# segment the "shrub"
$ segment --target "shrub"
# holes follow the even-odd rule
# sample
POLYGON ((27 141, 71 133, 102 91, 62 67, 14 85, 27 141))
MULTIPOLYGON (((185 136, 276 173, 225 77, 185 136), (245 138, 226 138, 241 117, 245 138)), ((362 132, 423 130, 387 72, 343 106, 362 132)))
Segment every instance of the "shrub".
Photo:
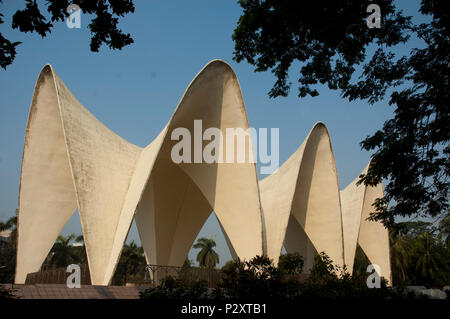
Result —
POLYGON ((288 253, 286 254, 282 254, 279 259, 278 266, 279 268, 283 273, 293 275, 302 273, 304 262, 303 257, 298 253, 288 253))
POLYGON ((186 284, 183 280, 176 279, 171 276, 166 276, 162 281, 160 285, 156 287, 147 289, 143 292, 140 293, 140 298, 143 299, 200 299, 208 297, 208 293, 207 282, 202 280, 195 283, 191 285, 186 284))

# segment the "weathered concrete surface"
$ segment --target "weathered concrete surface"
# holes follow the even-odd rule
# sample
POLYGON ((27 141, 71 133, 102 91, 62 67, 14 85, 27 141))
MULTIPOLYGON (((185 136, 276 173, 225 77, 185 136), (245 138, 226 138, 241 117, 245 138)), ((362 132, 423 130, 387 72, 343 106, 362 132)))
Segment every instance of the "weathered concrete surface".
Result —
MULTIPOLYGON (((390 259, 390 251, 388 230, 379 222, 373 222, 368 220, 370 213, 375 210, 372 205, 377 198, 383 197, 383 189, 381 183, 374 187, 357 184, 359 176, 341 192, 341 201, 342 205, 344 238, 345 262, 349 270, 352 271, 357 244, 362 248, 371 263, 380 266, 381 273, 380 275, 392 283, 390 259)), ((366 173, 370 165, 370 162, 362 173, 366 173)))
POLYGON ((327 129, 324 124, 318 123, 312 129, 303 143, 293 155, 274 173, 260 182, 261 198, 265 221, 265 228, 267 239, 267 252, 269 257, 277 261, 284 242, 288 252, 298 252, 305 258, 306 266, 310 266, 316 252, 326 252, 336 265, 344 266, 343 234, 338 182, 335 162, 327 129), (303 231, 287 231, 290 217, 291 217, 292 228, 296 222, 303 231))

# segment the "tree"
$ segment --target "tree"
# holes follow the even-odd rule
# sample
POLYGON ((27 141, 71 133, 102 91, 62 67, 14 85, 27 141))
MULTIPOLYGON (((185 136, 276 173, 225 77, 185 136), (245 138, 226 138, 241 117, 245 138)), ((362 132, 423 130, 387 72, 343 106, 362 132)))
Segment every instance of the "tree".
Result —
POLYGON ((418 258, 416 264, 416 271, 418 271, 423 279, 424 279, 429 283, 436 283, 439 279, 439 274, 442 269, 439 258, 434 252, 435 248, 435 244, 434 240, 431 235, 427 231, 417 238, 417 252, 418 258))
POLYGON ((393 284, 397 286, 408 285, 420 285, 442 287, 448 283, 450 271, 450 253, 441 237, 441 232, 436 236, 437 230, 431 223, 420 221, 403 223, 402 234, 391 229, 390 236, 391 266, 392 270, 393 284))
POLYGON ((445 243, 447 250, 450 250, 450 209, 449 209, 446 216, 443 218, 442 219, 439 224, 439 229, 440 233, 439 236, 445 243))
POLYGON ((196 259, 200 266, 201 267, 214 268, 219 262, 219 255, 212 249, 216 246, 216 242, 212 238, 208 239, 203 237, 198 239, 196 244, 193 245, 193 248, 200 249, 196 259))
POLYGON ((235 266, 236 261, 234 260, 228 260, 221 269, 223 271, 227 271, 232 270, 235 266))
POLYGON ((18 209, 15 210, 15 215, 11 217, 5 222, 0 222, 0 231, 11 230, 11 232, 8 238, 8 243, 11 244, 15 249, 17 242, 17 223, 18 209))
POLYGON ((405 234, 407 234, 413 237, 417 237, 421 235, 426 232, 435 232, 432 228, 432 223, 424 221, 418 220, 414 220, 416 221, 409 221, 398 223, 399 227, 398 228, 399 231, 405 234))
POLYGON ((116 270, 113 280, 114 285, 120 284, 124 285, 131 280, 137 279, 139 277, 143 277, 146 263, 145 261, 143 248, 139 246, 133 241, 129 244, 125 244, 122 251, 116 270))
POLYGON ((407 273, 410 256, 409 249, 410 251, 410 244, 407 236, 398 234, 394 231, 389 231, 390 247, 390 252, 391 264, 392 272, 393 284, 397 285, 401 284, 405 284, 407 280, 407 273))
POLYGON ((82 264, 86 264, 87 262, 87 256, 85 244, 83 235, 80 235, 74 238, 75 243, 83 243, 81 244, 83 245, 79 246, 72 247, 75 252, 76 259, 77 263, 82 264))
MULTIPOLYGON (((90 48, 91 52, 98 52, 100 47, 103 43, 112 49, 120 49, 134 42, 131 36, 122 32, 118 27, 119 18, 129 13, 133 13, 135 8, 132 0, 99 0, 95 1, 87 0, 78 0, 76 3, 85 14, 92 14, 94 17, 88 27, 92 34, 90 48)), ((48 0, 40 5, 46 6, 49 16, 49 20, 41 12, 37 0, 26 0, 25 8, 16 12, 12 18, 12 28, 25 32, 37 33, 43 38, 50 34, 54 22, 64 21, 69 15, 67 8, 73 2, 68 0, 48 0)), ((0 66, 4 69, 13 62, 16 55, 16 48, 21 42, 12 42, 7 39, 0 33, 0 66)), ((0 24, 4 23, 2 19, 3 15, 0 12, 0 24)))
POLYGON ((11 217, 5 222, 0 221, 0 231, 11 230, 11 232, 5 245, 0 245, 0 283, 13 283, 14 279, 16 260, 17 233, 17 217, 18 209, 15 210, 16 215, 11 217))
POLYGON ((78 263, 78 256, 73 248, 72 243, 76 238, 75 234, 71 234, 66 237, 59 235, 55 243, 50 251, 48 265, 56 267, 65 267, 71 264, 78 263))
POLYGON ((365 12, 371 0, 354 0, 340 1, 330 0, 302 2, 282 0, 239 0, 244 11, 233 34, 235 45, 234 59, 238 62, 245 60, 255 67, 255 71, 272 71, 277 79, 269 93, 270 97, 287 96, 291 85, 288 81, 290 67, 295 62, 300 64, 299 97, 320 95, 314 86, 321 84, 338 91, 348 100, 363 99, 372 104, 383 99, 389 89, 390 95, 389 104, 394 107, 394 118, 386 121, 381 129, 361 142, 362 149, 373 152, 373 161, 367 173, 360 176, 360 181, 367 185, 375 185, 386 179, 385 197, 376 200, 370 219, 382 221, 388 227, 394 227, 396 216, 439 216, 449 207, 448 198, 450 166, 450 155, 449 96, 450 54, 449 20, 450 2, 443 0, 421 0, 420 14, 430 16, 430 22, 414 25, 410 17, 405 17, 394 5, 392 0, 381 0, 376 2, 381 9, 382 19, 381 28, 367 28, 365 19, 369 14, 365 12), (424 48, 412 50, 408 56, 397 57, 393 52, 394 45, 406 43, 412 35, 423 41, 424 48), (372 57, 368 57, 368 47, 375 49, 372 57))
POLYGON ((161 282, 159 286, 149 288, 144 291, 140 292, 140 299, 165 299, 188 300, 192 300, 207 299, 209 298, 207 282, 203 280, 197 281, 193 283, 189 283, 179 278, 175 278, 169 275, 161 280, 161 282))
POLYGON ((303 268, 304 264, 304 260, 303 258, 299 253, 295 252, 296 253, 289 253, 280 255, 278 266, 281 271, 287 274, 298 274, 302 273, 303 268))
POLYGON ((324 299, 364 299, 373 300, 373 298, 401 298, 402 296, 393 290, 389 291, 383 281, 380 289, 371 289, 367 287, 366 279, 354 278, 343 268, 333 265, 332 260, 323 252, 316 256, 310 276, 305 280, 297 276, 293 276, 285 271, 273 265, 273 261, 266 256, 257 256, 246 262, 235 260, 222 270, 222 280, 215 292, 220 298, 241 299, 268 299, 283 300, 320 298, 324 299))
POLYGON ((227 263, 227 267, 222 267, 222 279, 218 286, 218 291, 221 295, 236 299, 244 299, 276 298, 283 294, 287 297, 286 290, 286 286, 282 281, 284 273, 273 265, 273 261, 266 256, 256 256, 248 261, 241 261, 238 259, 227 263))

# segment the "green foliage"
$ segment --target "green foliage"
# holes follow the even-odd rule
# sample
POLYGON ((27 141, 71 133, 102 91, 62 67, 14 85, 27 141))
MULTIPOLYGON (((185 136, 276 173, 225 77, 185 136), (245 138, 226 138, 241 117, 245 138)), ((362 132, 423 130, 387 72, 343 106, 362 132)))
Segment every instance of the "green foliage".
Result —
POLYGON ((232 269, 233 269, 235 262, 234 260, 230 260, 228 261, 227 261, 221 269, 223 271, 228 271, 232 269))
POLYGON ((392 230, 389 234, 390 240, 390 249, 391 265, 393 281, 394 284, 405 283, 407 275, 407 269, 409 262, 410 257, 409 254, 409 238, 405 236, 400 236, 395 234, 392 230))
POLYGON ((323 251, 315 256, 314 263, 311 270, 311 274, 306 282, 299 288, 300 292, 299 294, 301 298, 349 299, 381 299, 404 298, 401 294, 387 288, 385 280, 381 279, 381 287, 372 289, 368 288, 366 283, 367 273, 363 275, 354 274, 353 276, 348 272, 345 266, 342 268, 334 265, 332 260, 323 251))
POLYGON ((171 276, 167 276, 167 277, 163 279, 161 284, 154 288, 150 288, 140 293, 141 299, 177 299, 181 300, 186 299, 195 299, 206 298, 208 297, 207 290, 207 281, 199 281, 189 286, 184 280, 176 279, 171 276))
POLYGON ((331 277, 336 278, 338 269, 333 264, 332 260, 323 252, 319 253, 321 254, 317 254, 314 258, 314 262, 311 271, 310 279, 314 281, 320 281, 326 278, 331 277))
POLYGON ((0 231, 11 230, 11 232, 8 238, 8 242, 11 246, 16 247, 17 243, 17 227, 18 213, 18 209, 15 210, 15 215, 11 217, 5 222, 0 221, 0 231))
POLYGON ((444 241, 446 246, 447 250, 450 250, 450 209, 449 209, 446 216, 443 218, 442 219, 439 224, 439 239, 444 241))
POLYGON ((144 252, 142 247, 136 245, 134 241, 129 244, 125 244, 122 251, 112 282, 115 285, 124 285, 128 282, 142 282, 145 272, 146 260, 145 262, 144 252))
POLYGON ((0 283, 13 283, 14 279, 16 260, 17 231, 17 215, 18 211, 16 208, 15 215, 10 218, 5 222, 0 221, 0 231, 11 230, 11 232, 6 243, 2 245, 0 243, 0 283))
POLYGON ((433 238, 431 237, 429 233, 426 232, 417 238, 417 246, 416 248, 420 254, 417 259, 416 265, 416 269, 420 274, 421 277, 430 282, 432 282, 436 279, 439 274, 440 266, 440 261, 434 251, 435 245, 433 238))
MULTIPOLYGON (((131 36, 122 32, 118 26, 119 18, 129 13, 133 13, 135 8, 132 0, 116 0, 112 1, 102 0, 97 1, 85 0, 79 0, 75 2, 81 9, 83 13, 92 15, 93 17, 88 27, 92 35, 90 46, 91 51, 98 52, 100 47, 103 43, 112 49, 120 49, 134 42, 131 36)), ((49 21, 41 12, 37 0, 25 0, 25 9, 16 11, 12 18, 12 28, 25 32, 37 33, 43 38, 47 36, 51 32, 54 22, 63 21, 68 17, 67 8, 73 1, 65 0, 49 0, 44 4, 49 15, 49 21)), ((21 42, 11 42, 0 34, 0 66, 5 69, 8 65, 12 64, 16 54, 16 48, 21 42)), ((2 15, 0 13, 0 24, 3 24, 2 15)))
MULTIPOLYGON (((448 208, 448 198, 450 166, 449 156, 450 152, 449 140, 450 134, 449 118, 448 89, 450 70, 450 32, 448 23, 450 8, 450 2, 442 1, 422 0, 421 13, 430 16, 431 22, 410 27, 411 32, 425 43, 424 49, 413 49, 408 57, 404 57, 395 61, 383 61, 377 65, 379 72, 374 74, 373 69, 368 69, 364 76, 365 85, 369 87, 368 95, 373 95, 377 88, 387 88, 403 84, 402 89, 393 91, 389 103, 395 107, 395 116, 384 123, 383 128, 366 138, 361 144, 364 149, 375 152, 373 156, 374 161, 367 174, 362 177, 361 181, 371 186, 385 178, 390 180, 385 189, 385 199, 375 203, 376 212, 370 217, 375 220, 381 220, 387 225, 394 225, 394 216, 442 216, 448 208)), ((354 96, 361 97, 361 93, 357 89, 354 96)))
POLYGON ((365 24, 366 8, 372 2, 368 0, 337 1, 333 0, 317 1, 240 0, 239 3, 244 10, 233 35, 235 46, 234 59, 238 62, 244 60, 255 66, 255 71, 265 71, 270 69, 277 79, 269 94, 270 97, 287 96, 291 85, 288 81, 288 70, 295 60, 302 64, 299 75, 299 97, 318 96, 318 91, 311 86, 318 84, 327 84, 330 89, 347 89, 356 66, 363 62, 366 56, 367 45, 372 43, 389 46, 407 41, 403 29, 409 25, 409 19, 401 15, 394 7, 391 0, 383 0, 377 1, 383 15, 383 29, 369 29, 365 24))
POLYGON ((395 227, 395 216, 440 216, 449 208, 448 198, 450 167, 450 145, 449 107, 450 41, 449 20, 450 2, 445 0, 421 0, 420 14, 428 16, 428 22, 416 25, 395 8, 394 0, 380 0, 375 3, 381 7, 382 27, 370 29, 366 26, 367 6, 374 1, 366 0, 333 1, 309 1, 239 0, 243 11, 233 35, 235 43, 234 59, 238 62, 245 60, 255 67, 255 71, 272 71, 277 79, 269 93, 270 97, 287 96, 291 85, 288 81, 290 66, 299 64, 299 97, 317 96, 316 84, 327 85, 330 90, 337 90, 348 100, 363 99, 372 104, 383 99, 388 91, 394 111, 394 118, 386 121, 381 129, 361 142, 362 149, 373 152, 373 161, 366 175, 360 175, 360 181, 367 185, 376 185, 384 179, 388 181, 385 190, 385 197, 376 200, 370 219, 381 221, 390 228, 395 227), (412 49, 407 56, 396 56, 392 51, 393 46, 406 43, 410 37, 419 38, 423 43, 423 49, 412 49), (369 46, 374 53, 369 57, 369 46))
POLYGON ((193 248, 200 249, 199 253, 197 255, 197 261, 201 267, 213 268, 220 262, 219 256, 213 249, 216 245, 215 241, 211 237, 210 239, 202 237, 197 240, 197 243, 193 244, 193 248))
POLYGON ((257 256, 248 261, 244 261, 236 260, 228 265, 225 269, 222 269, 222 281, 216 290, 216 295, 227 298, 248 299, 269 298, 278 298, 285 288, 282 282, 282 273, 278 268, 274 266, 272 260, 265 256, 257 256))
POLYGON ((71 246, 76 238, 76 234, 71 234, 66 237, 59 235, 55 243, 50 251, 48 258, 47 256, 47 261, 45 265, 47 267, 65 267, 71 264, 81 263, 80 261, 77 247, 71 246))
POLYGON ((0 283, 13 283, 14 279, 16 260, 16 248, 10 245, 6 245, 4 246, 0 246, 0 283))
POLYGON ((442 233, 437 233, 437 229, 433 228, 430 223, 422 222, 409 222, 404 224, 404 232, 400 235, 391 230, 390 234, 391 266, 392 270, 393 284, 397 286, 406 285, 423 285, 429 287, 436 287, 440 288, 445 285, 450 281, 450 251, 442 233))
POLYGON ((84 243, 82 245, 74 246, 72 248, 74 251, 75 259, 77 264, 87 264, 87 260, 86 247, 85 247, 83 235, 80 235, 75 237, 74 241, 79 244, 82 243, 84 243))
POLYGON ((297 299, 320 298, 334 299, 359 298, 387 298, 402 297, 393 291, 387 288, 384 281, 380 289, 369 289, 366 284, 366 277, 353 277, 347 273, 345 268, 341 269, 335 266, 330 258, 326 254, 322 253, 316 256, 310 275, 306 280, 302 280, 298 277, 291 276, 286 272, 274 266, 271 260, 266 257, 258 256, 247 262, 235 261, 231 264, 223 271, 222 282, 216 291, 217 295, 222 298, 236 298, 259 299, 269 298, 282 299, 297 299))
POLYGON ((286 254, 282 254, 279 258, 278 266, 280 270, 281 271, 287 274, 299 274, 301 273, 303 269, 304 263, 303 257, 298 253, 288 253, 286 254))
MULTIPOLYGON (((183 299, 187 298, 198 299, 239 299, 243 300, 288 299, 292 300, 317 298, 328 299, 364 299, 368 300, 379 299, 401 299, 416 298, 413 293, 406 293, 402 288, 398 289, 387 288, 386 281, 381 280, 381 287, 371 289, 367 287, 367 273, 359 275, 350 275, 345 268, 337 267, 325 253, 321 253, 316 256, 310 275, 304 280, 274 266, 272 260, 264 256, 257 256, 248 261, 235 260, 227 262, 221 271, 221 281, 216 288, 208 292, 205 282, 201 281, 194 284, 187 284, 186 281, 167 276, 158 287, 148 289, 141 294, 141 298, 166 299, 183 299)), ((366 257, 361 249, 361 257, 366 257)), ((360 258, 365 262, 364 258, 360 258)))
POLYGON ((86 249, 84 245, 73 245, 76 243, 80 243, 84 242, 82 235, 78 236, 71 234, 66 237, 59 235, 56 240, 50 251, 43 264, 43 269, 54 268, 66 267, 71 264, 83 264, 87 263, 86 249))
POLYGON ((257 256, 248 261, 243 262, 239 260, 229 261, 222 269, 222 279, 218 287, 208 294, 205 286, 201 283, 196 286, 188 286, 182 281, 170 277, 166 278, 160 286, 146 290, 140 298, 157 298, 180 299, 188 297, 197 298, 240 299, 250 300, 255 299, 261 300, 268 299, 307 299, 312 298, 343 299, 404 298, 402 294, 387 288, 385 282, 382 282, 382 287, 378 289, 369 289, 366 284, 366 278, 355 278, 349 275, 346 271, 335 266, 326 254, 322 253, 316 258, 311 274, 307 280, 303 281, 274 266, 272 260, 264 256, 257 256))

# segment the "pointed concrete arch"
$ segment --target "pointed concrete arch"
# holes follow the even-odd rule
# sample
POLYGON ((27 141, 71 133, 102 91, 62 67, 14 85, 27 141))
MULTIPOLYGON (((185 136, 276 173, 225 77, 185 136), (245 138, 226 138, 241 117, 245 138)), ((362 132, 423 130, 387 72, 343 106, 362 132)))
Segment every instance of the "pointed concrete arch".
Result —
POLYGON ((51 67, 46 65, 40 73, 36 83, 28 118, 23 154, 19 196, 17 257, 15 283, 24 283, 28 273, 38 271, 57 237, 78 206, 65 140, 57 93, 51 67))
POLYGON ((50 65, 46 65, 39 75, 32 101, 25 140, 20 186, 18 223, 19 237, 16 274, 16 283, 24 283, 27 273, 38 271, 58 235, 77 207, 80 217, 92 283, 102 283, 123 201, 141 148, 126 141, 107 128, 79 103, 56 74, 50 65))
MULTIPOLYGON (((185 163, 175 164, 171 161, 170 152, 176 142, 171 139, 171 132, 178 127, 186 128, 193 137, 195 133, 194 120, 201 120, 204 129, 211 127, 219 128, 225 137, 227 128, 241 128, 245 130, 249 128, 247 116, 238 81, 234 72, 229 65, 219 60, 214 60, 206 65, 195 77, 186 90, 169 122, 158 138, 143 151, 137 165, 123 208, 108 269, 105 276, 105 282, 109 282, 111 278, 135 211, 137 224, 148 263, 181 266, 196 236, 211 212, 215 212, 233 251, 242 259, 249 259, 256 255, 263 255, 262 221, 255 163, 185 163), (168 189, 162 192, 159 185, 168 189)), ((221 143, 226 150, 226 138, 221 143)))
POLYGON ((334 157, 328 131, 323 123, 317 123, 312 129, 303 143, 291 157, 274 173, 260 182, 261 200, 264 213, 265 227, 267 242, 267 255, 277 263, 284 241, 287 247, 291 247, 307 258, 306 263, 311 264, 310 259, 314 257, 308 245, 309 240, 317 252, 323 251, 329 255, 336 265, 344 266, 344 258, 342 223, 338 183, 334 157), (287 233, 289 221, 291 217, 301 228, 304 234, 294 230, 287 233))
MULTIPOLYGON (((352 272, 357 244, 362 248, 371 263, 379 265, 381 272, 379 275, 385 278, 390 282, 392 282, 391 272, 389 238, 388 230, 379 222, 371 221, 368 220, 370 213, 374 210, 373 205, 375 199, 384 197, 382 183, 375 186, 367 186, 363 184, 358 185, 359 176, 341 192, 342 210, 343 215, 344 243, 346 262, 347 267, 350 273, 352 272)), ((365 174, 372 163, 370 161, 361 174, 365 174)))

